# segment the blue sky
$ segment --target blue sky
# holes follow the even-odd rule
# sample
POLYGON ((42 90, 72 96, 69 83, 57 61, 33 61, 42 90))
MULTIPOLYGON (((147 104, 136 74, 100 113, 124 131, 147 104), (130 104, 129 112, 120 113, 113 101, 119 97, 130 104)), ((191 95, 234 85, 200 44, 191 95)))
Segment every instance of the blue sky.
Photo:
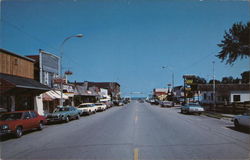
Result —
POLYGON ((74 73, 70 78, 71 81, 116 81, 120 83, 124 94, 137 91, 149 94, 153 88, 162 87, 166 87, 166 83, 171 83, 171 72, 173 71, 175 75, 175 85, 183 85, 182 74, 194 74, 211 80, 212 75, 212 61, 215 61, 215 75, 218 80, 225 76, 240 77, 240 73, 249 69, 250 66, 249 59, 239 60, 232 66, 222 63, 214 56, 221 50, 217 45, 223 38, 224 31, 229 29, 233 23, 241 21, 245 24, 249 19, 250 15, 249 2, 245 1, 238 1, 192 0, 188 1, 176 0, 76 0, 7 0, 1 1, 1 19, 0 23, 1 31, 0 47, 22 55, 38 54, 38 49, 42 49, 49 52, 59 55, 59 47, 63 40, 68 36, 80 33, 84 34, 84 38, 73 38, 66 42, 64 46, 63 67, 70 70, 74 73), (172 70, 164 70, 161 66, 170 66, 172 70))

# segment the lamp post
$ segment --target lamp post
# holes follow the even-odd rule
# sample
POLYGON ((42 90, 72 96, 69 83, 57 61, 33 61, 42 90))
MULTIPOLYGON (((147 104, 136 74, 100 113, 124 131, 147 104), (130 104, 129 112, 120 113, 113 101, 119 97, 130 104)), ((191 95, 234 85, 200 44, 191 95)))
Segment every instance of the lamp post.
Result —
POLYGON ((75 34, 77 35, 73 35, 65 38, 61 44, 60 47, 60 80, 61 78, 60 83, 61 96, 60 99, 60 106, 63 106, 63 78, 62 63, 63 51, 63 47, 65 43, 65 42, 74 37, 79 38, 83 37, 83 34, 75 34))
MULTIPOLYGON (((167 66, 162 66, 163 69, 169 69, 172 73, 172 91, 171 91, 173 94, 174 96, 174 72, 172 68, 167 66)), ((172 96, 172 100, 173 104, 172 104, 174 107, 174 99, 172 96)))
POLYGON ((215 86, 216 88, 215 83, 215 69, 214 64, 215 66, 215 61, 212 61, 213 65, 213 108, 215 112, 216 102, 216 96, 215 93, 216 95, 215 90, 215 86))

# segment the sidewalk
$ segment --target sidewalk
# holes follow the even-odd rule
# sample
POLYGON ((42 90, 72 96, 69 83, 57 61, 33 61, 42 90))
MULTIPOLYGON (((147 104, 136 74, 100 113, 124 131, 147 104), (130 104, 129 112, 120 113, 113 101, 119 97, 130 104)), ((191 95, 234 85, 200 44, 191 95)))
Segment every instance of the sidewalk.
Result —
POLYGON ((205 115, 209 117, 220 119, 230 120, 235 116, 237 115, 230 114, 226 114, 209 111, 207 111, 202 114, 205 115))

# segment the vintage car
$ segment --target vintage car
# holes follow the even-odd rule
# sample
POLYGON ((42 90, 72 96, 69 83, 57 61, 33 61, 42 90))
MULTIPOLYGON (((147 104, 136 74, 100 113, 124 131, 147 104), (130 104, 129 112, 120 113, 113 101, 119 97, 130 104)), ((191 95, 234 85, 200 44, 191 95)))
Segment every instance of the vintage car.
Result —
POLYGON ((83 103, 79 105, 78 108, 78 109, 82 111, 81 115, 89 115, 95 113, 96 113, 97 109, 97 106, 95 104, 91 103, 83 103))
POLYGON ((197 103, 189 103, 187 104, 183 105, 185 106, 181 106, 181 113, 187 113, 185 114, 196 113, 200 115, 203 111, 204 113, 204 108, 197 103))
POLYGON ((62 123, 62 121, 67 123, 68 122, 73 119, 79 119, 81 114, 82 114, 81 110, 77 109, 76 107, 70 106, 59 106, 52 112, 54 113, 50 113, 46 115, 46 118, 48 123, 52 122, 56 122, 61 121, 62 123))
POLYGON ((171 107, 172 106, 172 102, 170 101, 161 101, 160 104, 161 107, 171 107))
POLYGON ((250 128, 250 110, 247 111, 247 112, 242 115, 238 115, 234 116, 235 117, 231 120, 233 121, 236 128, 238 128, 245 127, 250 128))
POLYGON ((106 104, 102 103, 95 103, 95 104, 97 107, 97 111, 103 111, 107 109, 107 108, 106 104))
POLYGON ((31 111, 23 111, 7 112, 2 114, 0 118, 0 133, 3 134, 13 134, 18 138, 22 136, 24 131, 35 129, 42 130, 44 125, 46 122, 46 121, 45 117, 40 115, 35 111, 29 110, 31 111))

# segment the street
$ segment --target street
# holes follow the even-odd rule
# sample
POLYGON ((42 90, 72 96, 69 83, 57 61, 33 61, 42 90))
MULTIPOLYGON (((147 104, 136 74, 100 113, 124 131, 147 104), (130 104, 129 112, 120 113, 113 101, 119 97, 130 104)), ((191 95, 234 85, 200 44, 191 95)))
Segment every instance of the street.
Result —
POLYGON ((42 131, 29 132, 19 139, 11 138, 2 139, 1 144, 1 158, 6 159, 96 159, 119 160, 146 159, 150 160, 175 159, 248 159, 250 148, 250 137, 249 133, 237 131, 233 128, 233 123, 227 120, 216 119, 204 116, 190 115, 181 114, 179 108, 164 108, 146 103, 140 103, 136 101, 132 101, 131 103, 121 107, 113 107, 105 111, 89 116, 81 117, 80 120, 75 120, 67 123, 47 125, 42 131))

